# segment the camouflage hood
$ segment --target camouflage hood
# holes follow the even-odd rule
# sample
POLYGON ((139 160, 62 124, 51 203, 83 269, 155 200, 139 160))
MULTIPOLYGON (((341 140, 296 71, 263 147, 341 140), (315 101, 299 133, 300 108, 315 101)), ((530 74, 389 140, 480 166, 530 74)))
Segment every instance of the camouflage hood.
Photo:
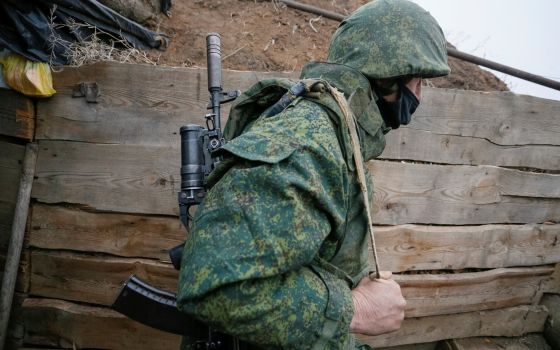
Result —
POLYGON ((404 0, 377 0, 362 6, 343 21, 333 36, 331 41, 327 62, 340 63, 356 69, 370 79, 395 77, 407 75, 418 75, 424 77, 435 77, 449 74, 450 70, 447 64, 446 42, 442 31, 435 19, 429 13, 414 3, 404 0))
MULTIPOLYGON (((380 155, 385 147, 385 141, 384 134, 388 132, 390 128, 386 126, 382 118, 376 103, 377 97, 371 88, 368 79, 356 69, 345 65, 325 62, 311 62, 302 68, 301 78, 317 78, 326 80, 344 94, 348 101, 357 122, 361 149, 364 160, 370 160, 380 155)), ((347 132, 343 132, 339 135, 347 150, 346 154, 351 154, 351 149, 349 136, 347 132)), ((342 114, 338 116, 339 118, 338 125, 344 125, 342 114)), ((351 159, 348 167, 353 168, 351 159)))

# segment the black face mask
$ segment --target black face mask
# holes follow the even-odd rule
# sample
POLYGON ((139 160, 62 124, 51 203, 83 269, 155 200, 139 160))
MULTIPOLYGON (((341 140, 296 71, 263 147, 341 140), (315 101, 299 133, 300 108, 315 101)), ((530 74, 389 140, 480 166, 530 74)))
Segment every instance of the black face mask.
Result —
POLYGON ((402 125, 406 125, 410 123, 412 114, 414 113, 419 104, 419 101, 411 90, 401 83, 399 82, 400 97, 394 102, 388 102, 383 98, 381 96, 377 102, 382 117, 387 125, 393 129, 397 129, 402 125))

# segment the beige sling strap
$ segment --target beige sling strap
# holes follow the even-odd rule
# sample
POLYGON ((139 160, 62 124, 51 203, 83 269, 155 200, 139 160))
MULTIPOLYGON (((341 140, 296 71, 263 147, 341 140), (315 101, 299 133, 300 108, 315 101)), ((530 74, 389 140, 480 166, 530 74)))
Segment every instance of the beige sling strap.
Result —
MULTIPOLYGON (((380 278, 380 271, 373 228, 373 223, 371 215, 371 208, 365 173, 363 165, 364 164, 360 148, 356 125, 353 114, 343 93, 340 92, 335 88, 329 85, 330 92, 343 112, 345 121, 350 133, 353 152, 360 188, 364 198, 364 202, 368 221, 368 229, 372 247, 372 251, 376 270, 375 274, 375 278, 380 278)), ((374 277, 371 273, 370 278, 374 278, 374 277)))

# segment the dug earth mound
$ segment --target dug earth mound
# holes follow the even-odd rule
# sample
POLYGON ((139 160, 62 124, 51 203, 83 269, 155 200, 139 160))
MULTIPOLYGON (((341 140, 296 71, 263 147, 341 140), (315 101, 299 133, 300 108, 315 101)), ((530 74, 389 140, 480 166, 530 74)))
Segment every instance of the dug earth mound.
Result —
MULTIPOLYGON (((236 0, 194 0, 192 1, 174 1, 170 19, 160 14, 149 26, 170 36, 171 41, 166 51, 151 53, 152 59, 161 65, 191 67, 206 67, 205 46, 205 37, 208 32, 219 32, 222 38, 222 63, 224 69, 251 71, 299 71, 307 61, 325 59, 331 36, 338 26, 337 22, 323 17, 288 8, 283 4, 276 1, 236 0)), ((436 87, 483 91, 509 91, 507 85, 490 72, 483 70, 476 65, 453 58, 448 58, 452 72, 448 77, 426 80, 425 85, 436 87)), ((306 0, 305 3, 330 11, 346 15, 368 1, 364 0, 306 0)))

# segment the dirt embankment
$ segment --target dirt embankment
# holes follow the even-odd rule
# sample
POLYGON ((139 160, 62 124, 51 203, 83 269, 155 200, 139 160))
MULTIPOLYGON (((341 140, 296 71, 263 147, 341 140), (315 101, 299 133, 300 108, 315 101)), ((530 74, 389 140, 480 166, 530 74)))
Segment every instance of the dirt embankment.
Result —
MULTIPOLYGON (((158 22, 155 26, 161 32, 168 34, 172 39, 166 51, 151 54, 158 64, 189 67, 206 65, 205 50, 205 37, 208 32, 219 32, 222 38, 222 50, 223 68, 238 70, 275 71, 298 71, 309 60, 325 60, 331 35, 337 28, 338 22, 289 8, 282 4, 272 1, 240 0, 190 0, 192 1, 174 1, 171 18, 160 15, 158 22)), ((450 58, 451 75, 444 78, 432 79, 426 83, 430 86, 485 91, 503 91, 508 90, 507 86, 491 73, 481 69, 476 65, 450 58)), ((305 3, 343 14, 347 14, 368 1, 364 0, 306 0, 305 3)))

